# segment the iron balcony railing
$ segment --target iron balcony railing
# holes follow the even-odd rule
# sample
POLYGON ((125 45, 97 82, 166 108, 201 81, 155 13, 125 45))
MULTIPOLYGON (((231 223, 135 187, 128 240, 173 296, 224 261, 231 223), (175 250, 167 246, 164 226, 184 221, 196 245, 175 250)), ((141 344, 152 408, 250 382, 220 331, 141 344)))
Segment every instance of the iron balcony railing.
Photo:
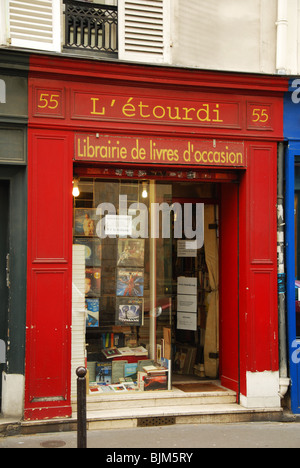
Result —
POLYGON ((85 50, 109 53, 118 53, 118 7, 92 3, 87 3, 75 0, 63 0, 65 7, 65 41, 64 48, 70 49, 85 50))

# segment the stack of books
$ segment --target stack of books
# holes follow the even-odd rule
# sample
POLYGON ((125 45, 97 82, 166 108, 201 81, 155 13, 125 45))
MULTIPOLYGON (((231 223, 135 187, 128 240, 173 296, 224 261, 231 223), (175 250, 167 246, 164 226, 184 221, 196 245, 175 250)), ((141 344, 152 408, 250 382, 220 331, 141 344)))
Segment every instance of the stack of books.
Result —
POLYGON ((163 390, 168 390, 168 370, 167 368, 154 365, 148 365, 143 367, 143 371, 138 373, 138 385, 140 389, 144 391, 163 390))

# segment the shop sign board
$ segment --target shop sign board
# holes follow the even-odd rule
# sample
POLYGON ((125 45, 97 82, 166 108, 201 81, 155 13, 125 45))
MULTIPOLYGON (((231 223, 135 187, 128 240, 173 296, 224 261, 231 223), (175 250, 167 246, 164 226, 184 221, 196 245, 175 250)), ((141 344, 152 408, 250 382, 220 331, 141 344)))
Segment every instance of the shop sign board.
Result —
POLYGON ((160 125, 166 127, 191 127, 201 129, 205 128, 210 129, 232 131, 251 131, 256 130, 274 132, 275 104, 259 98, 254 99, 250 98, 237 99, 233 96, 227 97, 216 94, 200 93, 192 93, 184 98, 180 95, 160 95, 158 90, 153 94, 144 94, 142 90, 130 88, 126 90, 114 89, 107 85, 88 90, 81 85, 73 86, 68 93, 65 87, 44 86, 33 86, 33 118, 43 118, 66 119, 75 126, 77 121, 88 122, 114 122, 150 125, 160 125))
POLYGON ((75 134, 75 160, 89 162, 89 163, 98 162, 114 163, 159 164, 182 166, 186 165, 193 166, 214 166, 228 168, 247 168, 247 157, 245 149, 244 142, 225 141, 221 141, 214 139, 209 140, 195 139, 173 139, 163 138, 129 137, 110 135, 88 134, 75 134))

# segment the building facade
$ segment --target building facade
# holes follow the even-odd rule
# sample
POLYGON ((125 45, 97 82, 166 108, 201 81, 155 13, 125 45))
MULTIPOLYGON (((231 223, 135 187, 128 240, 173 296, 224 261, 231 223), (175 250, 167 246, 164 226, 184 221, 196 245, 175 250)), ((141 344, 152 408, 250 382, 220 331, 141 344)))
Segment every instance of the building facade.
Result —
MULTIPOLYGON (((236 392, 238 401, 245 407, 280 408, 283 379, 288 376, 282 363, 282 326, 278 323, 277 272, 277 147, 283 140, 283 96, 288 87, 288 79, 277 75, 298 74, 298 1, 266 0, 225 2, 194 0, 188 5, 181 0, 142 1, 108 0, 99 4, 92 1, 63 0, 13 1, 7 0, 0 3, 0 45, 8 57, 15 49, 30 57, 28 92, 29 131, 28 138, 28 208, 27 261, 26 357, 22 343, 19 352, 23 365, 12 372, 23 380, 16 399, 24 403, 24 418, 37 419, 71 415, 71 398, 75 393, 75 370, 78 365, 88 366, 93 391, 99 391, 99 379, 105 379, 106 367, 99 364, 114 362, 115 372, 120 358, 107 356, 107 348, 140 348, 141 358, 127 354, 122 359, 133 365, 146 358, 151 365, 161 361, 167 366, 166 375, 148 383, 170 389, 176 375, 192 374, 194 365, 199 365, 201 376, 221 380, 222 385, 236 392), (188 366, 183 355, 190 356, 188 366)), ((25 319, 20 322, 25 335, 25 319)))
MULTIPOLYGON (((243 405, 249 407, 279 407, 278 326, 277 308, 276 205, 276 188, 277 144, 282 138, 282 95, 286 81, 255 76, 226 75, 161 68, 81 61, 78 69, 78 60, 31 56, 29 86, 30 117, 29 122, 27 321, 25 417, 29 419, 70 415, 72 353, 81 350, 82 360, 86 344, 88 365, 95 366, 104 358, 106 348, 144 347, 148 360, 158 361, 159 346, 166 330, 170 329, 170 349, 167 359, 174 362, 188 337, 193 351, 200 356, 202 350, 205 376, 220 379, 223 385, 234 390, 243 405), (158 220, 152 213, 153 207, 161 204, 176 208, 195 205, 198 230, 175 225, 166 235, 154 229, 158 220), (71 326, 78 307, 84 307, 84 300, 90 316, 95 305, 96 325, 82 323, 76 331, 71 326), (125 233, 113 224, 124 216, 129 217, 136 228, 125 233), (185 304, 187 290, 181 290, 180 278, 190 279, 193 299, 185 304), (139 308, 139 318, 124 318, 122 308, 127 305, 139 308), (187 253, 184 239, 195 239, 199 246, 194 253, 187 253), (72 198, 72 186, 76 183, 82 196, 72 198), (219 89, 220 78, 223 83, 236 83, 233 87, 219 89), (104 333, 106 339, 119 338, 121 346, 115 346, 115 341, 103 342, 104 333), (148 192, 148 204, 141 203, 143 191, 148 192), (85 247, 94 252, 91 258, 84 258, 85 247), (85 295, 80 290, 86 281, 85 295), (139 251, 136 259, 131 250, 139 251)), ((182 370, 172 367, 171 375, 182 370)))
POLYGON ((122 61, 163 64, 184 67, 237 72, 273 74, 277 73, 298 74, 299 6, 298 0, 261 0, 249 1, 229 0, 225 3, 219 0, 214 0, 208 3, 204 0, 192 0, 188 5, 182 0, 161 0, 153 2, 146 0, 128 1, 106 0, 102 2, 70 0, 40 0, 34 4, 20 0, 2 0, 0 19, 0 43, 4 47, 13 47, 40 50, 53 53, 61 53, 101 58, 101 54, 122 61))

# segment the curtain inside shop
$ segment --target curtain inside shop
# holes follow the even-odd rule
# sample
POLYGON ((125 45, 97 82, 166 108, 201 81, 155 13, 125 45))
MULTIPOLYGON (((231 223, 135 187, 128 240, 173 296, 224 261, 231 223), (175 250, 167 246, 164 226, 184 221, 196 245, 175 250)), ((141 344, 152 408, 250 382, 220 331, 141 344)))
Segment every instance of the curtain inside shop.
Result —
POLYGON ((219 262, 217 230, 216 206, 210 205, 205 205, 205 258, 208 270, 210 287, 211 291, 208 295, 208 311, 206 323, 205 341, 204 348, 204 364, 206 377, 215 379, 218 377, 219 361, 219 262))

